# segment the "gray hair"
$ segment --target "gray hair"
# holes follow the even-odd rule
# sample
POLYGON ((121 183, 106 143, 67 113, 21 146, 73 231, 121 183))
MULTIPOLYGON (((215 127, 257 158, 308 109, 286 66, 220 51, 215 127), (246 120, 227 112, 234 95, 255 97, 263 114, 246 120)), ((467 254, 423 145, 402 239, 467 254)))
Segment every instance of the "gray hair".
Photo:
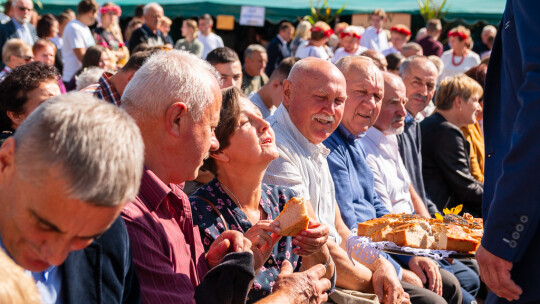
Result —
POLYGON ((399 72, 400 77, 405 78, 403 77, 407 76, 410 71, 412 64, 416 61, 424 61, 424 64, 431 65, 434 70, 437 74, 439 73, 437 68, 433 62, 426 57, 424 56, 416 55, 405 59, 402 63, 400 67, 399 72))
POLYGON ((165 52, 159 52, 151 56, 135 74, 126 87, 122 96, 122 107, 131 114, 141 119, 146 116, 154 117, 163 114, 170 105, 179 100, 186 104, 195 122, 200 121, 206 108, 214 102, 213 92, 209 89, 214 81, 218 85, 220 77, 216 70, 207 62, 186 51, 173 50, 165 52))
POLYGON ((147 15, 148 12, 151 8, 163 10, 162 6, 160 5, 156 2, 151 2, 147 4, 143 7, 143 15, 147 15))
POLYGON ((423 50, 421 46, 418 43, 414 42, 408 42, 404 44, 402 48, 402 52, 410 50, 413 50, 419 52, 423 52, 423 50))
POLYGON ((132 118, 121 109, 83 93, 75 92, 52 98, 41 105, 21 124, 14 136, 16 144, 15 161, 21 178, 34 183, 42 182, 58 169, 59 174, 67 183, 68 197, 99 206, 118 206, 134 198, 138 191, 143 170, 144 154, 144 144, 138 128, 132 118), (40 173, 43 168, 51 168, 49 175, 44 175, 40 173))
POLYGON ((85 88, 90 85, 95 83, 99 81, 100 78, 104 72, 104 69, 102 69, 98 67, 93 66, 91 67, 85 68, 79 75, 75 77, 76 85, 76 90, 78 91, 85 88))
POLYGON ((247 58, 251 58, 254 52, 258 52, 262 54, 265 53, 266 53, 266 49, 261 45, 257 44, 252 44, 248 46, 244 52, 244 59, 247 58))
POLYGON ((487 25, 483 28, 482 33, 483 35, 486 32, 490 32, 494 34, 498 33, 497 32, 497 28, 495 26, 491 25, 487 25))

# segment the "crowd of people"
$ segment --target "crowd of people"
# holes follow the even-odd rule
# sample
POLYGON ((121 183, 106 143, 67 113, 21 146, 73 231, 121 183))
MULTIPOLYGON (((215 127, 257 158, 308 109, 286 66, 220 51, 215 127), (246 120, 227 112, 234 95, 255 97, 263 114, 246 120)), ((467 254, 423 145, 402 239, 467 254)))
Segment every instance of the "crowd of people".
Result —
MULTIPOLYGON (((182 39, 174 43, 169 34, 172 23, 157 2, 138 7, 136 14, 123 31, 118 23, 122 8, 109 1, 100 6, 93 0, 80 0, 76 11, 35 17, 32 0, 10 0, 6 6, 0 30, 3 69, 0 74, 0 240, 0 264, 13 270, 0 279, 18 287, 0 289, 0 298, 12 303, 75 303, 473 303, 521 298, 534 303, 537 295, 521 280, 522 291, 509 277, 508 252, 498 255, 494 244, 483 241, 478 261, 467 259, 436 260, 426 257, 381 253, 369 260, 348 256, 346 241, 358 223, 392 213, 416 214, 430 218, 460 204, 465 212, 487 219, 486 226, 498 224, 487 215, 484 186, 498 181, 488 169, 488 142, 484 143, 483 102, 499 103, 488 82, 498 86, 497 75, 486 78, 489 57, 499 38, 496 27, 485 26, 480 41, 472 42, 470 30, 460 25, 447 32, 448 45, 441 44, 441 20, 431 19, 413 40, 410 28, 400 23, 385 30, 386 14, 382 8, 372 12, 368 28, 338 22, 334 28, 324 22, 281 22, 275 37, 265 45, 251 44, 240 54, 225 46, 221 37, 212 32, 213 18, 207 14, 181 22, 182 39), (308 227, 297 236, 281 236, 277 217, 291 197, 305 198, 310 219, 308 227), (36 284, 16 277, 31 276, 36 284)), ((516 231, 495 236, 515 249, 526 224, 537 219, 518 213, 516 231)), ((527 93, 539 95, 533 83, 527 93)), ((507 161, 519 164, 519 153, 507 161)), ((520 136, 506 130, 506 136, 520 136)))

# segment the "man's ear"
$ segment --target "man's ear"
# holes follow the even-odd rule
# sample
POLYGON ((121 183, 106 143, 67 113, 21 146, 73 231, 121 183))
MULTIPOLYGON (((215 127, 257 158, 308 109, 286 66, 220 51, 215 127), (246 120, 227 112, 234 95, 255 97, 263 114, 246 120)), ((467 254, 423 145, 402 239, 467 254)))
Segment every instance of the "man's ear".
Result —
POLYGON ((15 155, 15 141, 13 137, 10 137, 5 140, 4 144, 0 147, 0 186, 4 180, 5 176, 14 170, 15 166, 15 161, 14 163, 15 155))
POLYGON ((276 79, 273 80, 271 84, 271 86, 273 89, 277 89, 278 87, 282 85, 282 81, 281 80, 276 78, 276 79))
POLYGON ((187 119, 189 114, 187 107, 184 102, 175 102, 168 107, 165 116, 165 122, 166 128, 168 133, 175 137, 180 137, 181 133, 181 128, 182 124, 181 123, 187 119))
POLYGON ((454 107, 459 110, 463 109, 462 108, 462 103, 463 101, 461 97, 460 96, 456 96, 454 100, 454 107))
POLYGON ((293 92, 292 84, 289 80, 285 79, 284 81, 283 79, 283 102, 284 106, 288 108, 289 104, 290 106, 290 102, 292 95, 292 90, 293 92))

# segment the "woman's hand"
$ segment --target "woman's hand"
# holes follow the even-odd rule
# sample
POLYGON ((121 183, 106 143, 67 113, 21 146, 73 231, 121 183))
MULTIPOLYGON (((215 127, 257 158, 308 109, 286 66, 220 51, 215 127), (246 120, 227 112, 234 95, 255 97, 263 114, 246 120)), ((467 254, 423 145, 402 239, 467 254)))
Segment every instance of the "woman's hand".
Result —
POLYGON ((325 225, 310 219, 308 226, 308 229, 304 230, 293 239, 293 244, 298 246, 299 248, 293 249, 293 253, 302 256, 308 256, 319 251, 320 251, 321 247, 325 245, 329 235, 329 228, 325 225))
POLYGON ((244 233, 244 237, 250 240, 252 244, 251 249, 253 253, 254 259, 254 268, 256 272, 261 268, 268 259, 273 248, 278 241, 281 237, 278 233, 280 232, 279 225, 276 221, 265 220, 261 220, 244 233))

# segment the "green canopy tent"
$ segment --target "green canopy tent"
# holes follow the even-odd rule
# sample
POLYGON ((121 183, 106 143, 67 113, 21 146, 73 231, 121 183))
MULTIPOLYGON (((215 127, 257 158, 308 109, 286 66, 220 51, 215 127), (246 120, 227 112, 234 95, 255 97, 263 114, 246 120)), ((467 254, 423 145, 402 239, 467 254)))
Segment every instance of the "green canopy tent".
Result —
MULTIPOLYGON (((204 13, 208 13, 212 15, 233 15, 237 20, 240 16, 241 6, 265 6, 267 21, 274 23, 284 20, 294 21, 300 16, 310 15, 310 0, 273 0, 269 1, 253 0, 212 0, 208 1, 190 0, 161 0, 157 1, 164 7, 165 15, 172 17, 187 17, 198 16, 204 13)), ((478 21, 484 21, 491 24, 498 24, 503 13, 505 4, 505 0, 447 0, 450 4, 448 14, 444 17, 448 20, 459 18, 469 23, 474 23, 478 21)), ((329 4, 334 12, 346 3, 346 8, 341 15, 350 15, 360 13, 368 13, 377 8, 382 8, 389 12, 419 14, 418 1, 412 0, 329 0, 329 4)), ((77 0, 40 0, 44 7, 38 12, 57 14, 67 8, 76 9, 77 0)), ((124 17, 133 14, 136 5, 146 3, 150 1, 118 0, 112 1, 122 7, 124 17)), ((317 0, 313 0, 314 5, 318 7, 317 0)), ((101 0, 97 3, 106 2, 101 0)))

